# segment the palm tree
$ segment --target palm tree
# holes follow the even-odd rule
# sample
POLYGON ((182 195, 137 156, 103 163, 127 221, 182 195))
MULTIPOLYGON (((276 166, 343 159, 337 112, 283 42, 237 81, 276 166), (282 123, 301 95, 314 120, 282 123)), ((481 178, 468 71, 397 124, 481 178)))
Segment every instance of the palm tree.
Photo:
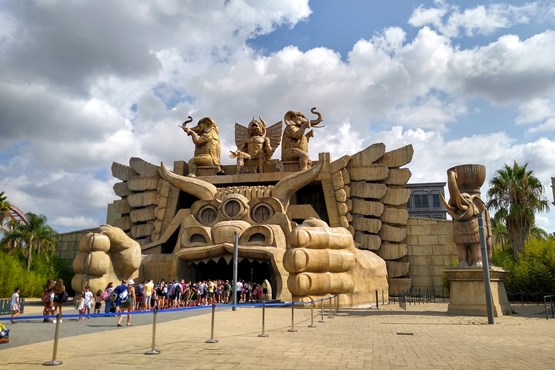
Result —
POLYGON ((57 233, 51 227, 46 224, 47 220, 45 216, 28 213, 26 215, 28 222, 16 225, 5 233, 4 237, 0 243, 2 245, 11 245, 15 248, 21 247, 23 253, 27 258, 27 270, 30 271, 33 254, 45 254, 47 258, 50 253, 55 249, 57 233))
POLYGON ((534 176, 533 172, 527 169, 527 163, 521 167, 515 161, 513 166, 505 165, 503 169, 496 171, 496 175, 490 180, 490 188, 487 193, 488 198, 487 207, 496 211, 495 218, 504 218, 507 231, 515 259, 518 259, 518 255, 524 249, 524 243, 530 235, 530 231, 535 225, 535 212, 540 211, 547 211, 549 208, 547 198, 543 195, 544 188, 540 181, 534 176))
POLYGON ((530 229, 530 236, 535 238, 538 239, 546 240, 550 237, 549 236, 548 232, 541 228, 535 226, 530 229))
POLYGON ((496 214, 491 220, 492 234, 495 242, 494 247, 498 247, 502 252, 509 244, 509 237, 505 223, 504 216, 503 218, 500 214, 496 214))
POLYGON ((3 191, 1 192, 0 193, 0 231, 1 231, 5 229, 5 224, 9 218, 9 214, 11 209, 11 205, 9 201, 8 202, 7 197, 3 191))

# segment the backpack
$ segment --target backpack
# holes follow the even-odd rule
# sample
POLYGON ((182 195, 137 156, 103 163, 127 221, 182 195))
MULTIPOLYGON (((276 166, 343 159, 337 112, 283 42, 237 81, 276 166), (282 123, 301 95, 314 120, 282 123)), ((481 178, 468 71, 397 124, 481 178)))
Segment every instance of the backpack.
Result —
POLYGON ((68 300, 68 293, 64 290, 60 295, 60 303, 66 303, 68 300))
POLYGON ((108 290, 104 290, 106 291, 103 291, 102 296, 101 295, 102 299, 102 300, 107 301, 110 297, 109 291, 108 290))
POLYGON ((181 293, 182 292, 182 288, 181 284, 177 283, 179 284, 176 284, 175 289, 175 295, 177 295, 181 293))

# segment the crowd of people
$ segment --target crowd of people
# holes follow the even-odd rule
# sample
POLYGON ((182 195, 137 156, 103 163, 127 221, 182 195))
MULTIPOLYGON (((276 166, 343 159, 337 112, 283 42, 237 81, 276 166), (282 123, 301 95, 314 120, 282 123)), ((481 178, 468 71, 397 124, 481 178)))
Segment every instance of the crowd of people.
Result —
MULTIPOLYGON (((75 307, 79 313, 78 321, 82 321, 85 317, 90 318, 91 312, 100 314, 103 306, 106 314, 113 313, 200 306, 206 306, 214 304, 233 304, 233 283, 228 280, 206 280, 195 282, 185 282, 185 280, 167 282, 163 279, 156 283, 152 280, 147 280, 136 285, 133 279, 123 280, 117 287, 111 281, 104 290, 91 291, 90 287, 86 286, 82 292, 77 292, 75 298, 75 307)), ((44 288, 44 294, 42 300, 44 306, 43 311, 43 316, 53 316, 60 314, 60 323, 64 303, 68 302, 68 297, 63 280, 59 279, 55 281, 48 281, 44 288)), ((253 283, 249 281, 239 280, 236 286, 236 303, 255 302, 271 299, 269 292, 270 283, 266 280, 261 283, 253 283)), ((123 326, 122 319, 126 316, 126 326, 131 326, 132 315, 118 315, 117 326, 123 326)), ((44 322, 56 322, 56 319, 52 320, 44 318, 44 322)))
MULTIPOLYGON (((115 288, 113 287, 113 283, 109 283, 107 287, 100 295, 105 303, 105 312, 116 312, 118 307, 114 297, 113 292, 123 285, 132 287, 133 302, 132 306, 134 310, 144 310, 199 306, 215 304, 228 304, 233 303, 233 290, 232 283, 228 280, 206 280, 195 282, 176 281, 167 281, 163 279, 155 284, 153 280, 147 280, 135 286, 134 281, 131 285, 130 281, 115 288)), ((244 302, 255 302, 269 299, 268 294, 269 282, 257 283, 243 281, 237 281, 237 303, 244 302)))

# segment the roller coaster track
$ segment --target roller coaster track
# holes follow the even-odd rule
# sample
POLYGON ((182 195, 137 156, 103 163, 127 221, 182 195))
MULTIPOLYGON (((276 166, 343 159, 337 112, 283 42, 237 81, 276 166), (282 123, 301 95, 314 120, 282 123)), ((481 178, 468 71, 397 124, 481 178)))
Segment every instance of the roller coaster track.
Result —
MULTIPOLYGON (((24 213, 20 209, 13 205, 10 205, 10 208, 8 212, 8 217, 15 222, 21 224, 28 224, 28 221, 24 213)), ((3 226, 5 225, 0 224, 0 230, 5 230, 7 229, 3 226)))

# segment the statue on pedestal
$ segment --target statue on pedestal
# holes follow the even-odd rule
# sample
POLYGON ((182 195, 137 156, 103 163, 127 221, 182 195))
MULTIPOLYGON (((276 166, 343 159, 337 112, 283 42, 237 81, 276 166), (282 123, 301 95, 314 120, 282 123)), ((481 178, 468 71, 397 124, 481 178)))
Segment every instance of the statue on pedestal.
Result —
POLYGON ((197 170, 199 166, 213 166, 217 175, 225 174, 221 166, 220 160, 221 150, 221 145, 219 137, 219 130, 216 121, 210 117, 205 117, 200 120, 195 128, 187 128, 186 124, 193 121, 192 117, 189 116, 187 120, 180 126, 187 135, 191 136, 192 140, 195 145, 194 157, 189 161, 189 176, 194 177, 197 175, 197 170))
POLYGON ((304 170, 310 167, 311 163, 308 152, 308 143, 311 137, 313 137, 313 130, 311 130, 305 134, 306 130, 319 124, 322 120, 322 116, 315 108, 310 109, 312 113, 317 115, 317 120, 308 120, 301 112, 288 111, 283 118, 287 126, 284 131, 282 142, 282 161, 299 161, 299 170, 304 170))
POLYGON ((242 173, 245 166, 245 161, 253 160, 256 161, 256 168, 258 173, 263 173, 263 164, 269 162, 273 154, 281 142, 282 123, 279 122, 267 128, 265 122, 260 116, 258 121, 253 117, 247 128, 237 123, 235 125, 235 141, 238 149, 230 153, 231 158, 237 159, 237 173, 242 173))
POLYGON ((491 237, 491 228, 489 214, 483 201, 480 197, 480 188, 485 179, 485 166, 474 164, 468 164, 450 168, 447 173, 450 198, 449 202, 440 194, 443 203, 454 222, 453 234, 457 248, 459 267, 477 267, 482 266, 482 258, 481 254, 478 215, 482 215, 484 223, 488 260, 491 261, 492 248, 491 237))

